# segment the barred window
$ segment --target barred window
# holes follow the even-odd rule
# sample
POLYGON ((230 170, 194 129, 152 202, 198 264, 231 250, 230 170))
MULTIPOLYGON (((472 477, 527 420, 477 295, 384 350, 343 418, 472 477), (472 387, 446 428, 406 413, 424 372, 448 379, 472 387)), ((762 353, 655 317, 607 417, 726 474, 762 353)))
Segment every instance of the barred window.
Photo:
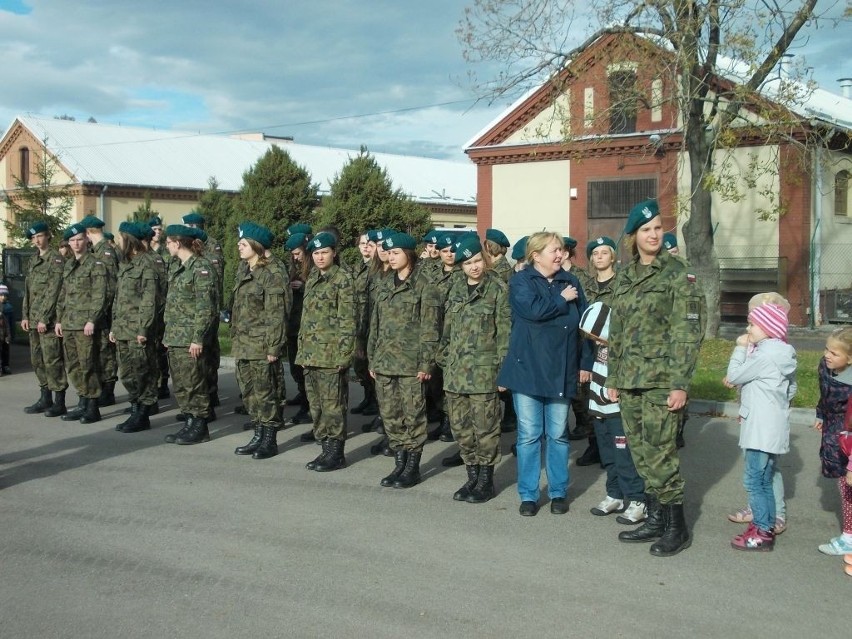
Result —
POLYGON ((632 206, 643 200, 657 197, 657 178, 640 178, 638 179, 619 179, 588 181, 587 215, 588 219, 601 218, 626 218, 632 206))
POLYGON ((835 204, 834 209, 835 215, 848 215, 849 185, 849 171, 841 170, 836 174, 835 181, 835 204))

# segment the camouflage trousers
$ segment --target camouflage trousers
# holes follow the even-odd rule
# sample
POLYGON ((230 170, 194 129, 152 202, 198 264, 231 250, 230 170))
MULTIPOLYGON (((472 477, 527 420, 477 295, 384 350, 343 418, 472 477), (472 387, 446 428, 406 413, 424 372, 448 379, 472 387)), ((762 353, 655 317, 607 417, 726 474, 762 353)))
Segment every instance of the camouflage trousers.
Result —
POLYGON ((66 368, 68 376, 75 388, 79 397, 84 398, 97 399, 101 392, 101 381, 98 376, 97 347, 97 334, 93 336, 85 336, 82 330, 64 330, 63 335, 63 342, 66 368))
POLYGON ((304 369, 302 366, 295 363, 298 352, 298 335, 292 336, 287 336, 287 356, 290 372, 297 386, 297 391, 306 395, 304 369))
POLYGON ((209 418, 211 416, 210 409, 210 397, 203 357, 194 360, 190 355, 187 346, 174 346, 169 348, 168 353, 173 388, 173 392, 181 412, 197 417, 209 418))
POLYGON ((221 361, 221 355, 218 337, 219 331, 219 321, 216 317, 211 332, 211 336, 208 341, 204 345, 202 356, 204 362, 207 385, 210 395, 218 393, 218 372, 221 361))
POLYGON ((330 439, 345 440, 347 436, 348 389, 347 370, 340 371, 336 369, 309 367, 304 367, 304 382, 313 422, 313 431, 317 440, 330 439))
POLYGON ((279 409, 286 401, 286 383, 283 365, 283 359, 279 358, 276 362, 270 364, 274 381, 276 402, 279 409))
POLYGON ((378 402, 386 433, 392 450, 405 450, 411 452, 421 452, 427 437, 427 428, 425 398, 426 387, 414 376, 388 376, 377 374, 375 384, 378 402))
POLYGON ((152 370, 157 371, 159 378, 159 385, 165 385, 168 383, 169 375, 168 351, 162 342, 164 336, 165 326, 161 315, 157 319, 154 330, 154 345, 153 356, 155 360, 155 365, 152 370))
POLYGON ((460 394, 447 391, 446 396, 451 427, 453 435, 460 448, 462 459, 466 465, 495 466, 501 460, 500 439, 501 403, 497 392, 477 394, 460 394))
POLYGON ((109 340, 110 328, 105 328, 96 330, 98 374, 102 383, 115 383, 118 378, 118 362, 116 345, 109 340))
POLYGON ((680 463, 676 442, 678 414, 669 412, 667 407, 668 389, 619 390, 619 402, 624 429, 636 468, 640 477, 644 480, 646 492, 658 499, 660 503, 666 505, 683 503, 684 481, 680 472, 680 463))
POLYGON ((42 335, 35 330, 29 330, 29 335, 31 362, 39 383, 40 387, 45 387, 52 391, 63 391, 67 389, 68 384, 64 362, 62 338, 57 337, 51 328, 42 335))
POLYGON ((149 406, 155 403, 157 399, 157 385, 158 377, 156 368, 152 368, 152 363, 156 360, 152 355, 155 344, 148 342, 142 346, 134 340, 117 340, 116 345, 119 357, 121 382, 128 392, 130 403, 138 403, 149 406))
POLYGON ((270 364, 265 360, 251 360, 239 359, 236 363, 236 376, 245 408, 252 421, 267 426, 274 426, 280 423, 280 405, 278 389, 276 382, 276 372, 281 370, 280 360, 270 364))

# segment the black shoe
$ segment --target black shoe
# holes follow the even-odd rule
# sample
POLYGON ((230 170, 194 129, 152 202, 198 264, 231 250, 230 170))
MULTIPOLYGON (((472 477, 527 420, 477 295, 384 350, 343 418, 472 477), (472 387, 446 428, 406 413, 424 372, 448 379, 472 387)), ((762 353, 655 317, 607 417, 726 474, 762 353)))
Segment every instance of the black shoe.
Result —
POLYGON ((105 382, 103 386, 100 394, 97 400, 97 406, 107 407, 115 404, 115 396, 114 394, 115 382, 105 382))
POLYGON ((655 541, 661 537, 665 531, 666 527, 665 519, 662 507, 655 497, 647 495, 646 503, 647 517, 642 525, 633 530, 620 532, 618 536, 619 541, 630 543, 650 542, 655 541))
POLYGON ((476 484, 471 489, 465 500, 469 503, 477 504, 486 502, 493 498, 495 493, 493 482, 493 478, 494 466, 480 466, 476 484))
POLYGON ((444 418, 442 419, 441 426, 441 430, 439 436, 439 440, 443 442, 450 442, 454 441, 454 439, 451 428, 449 417, 445 414, 444 418))
POLYGON ((313 430, 310 430, 300 436, 300 441, 305 443, 317 441, 313 430))
POLYGON ((566 497, 556 497, 551 500, 550 509, 551 513, 559 515, 566 514, 569 510, 569 505, 566 497))
POLYGON ((312 471, 316 470, 316 466, 323 461, 328 456, 330 451, 328 439, 324 439, 319 442, 321 446, 321 451, 317 457, 307 463, 306 464, 305 468, 312 471))
POLYGON ((80 418, 80 424, 86 424, 95 423, 101 421, 101 415, 99 411, 98 401, 97 398, 90 398, 86 400, 86 411, 80 418))
POLYGON ((285 426, 291 426, 296 425, 304 423, 310 423, 312 420, 309 409, 303 407, 294 415, 285 421, 285 426))
POLYGON ((249 422, 248 425, 254 428, 254 434, 251 440, 246 445, 235 448, 235 454, 240 455, 248 455, 254 453, 260 445, 262 437, 262 426, 257 423, 249 422))
POLYGON ((53 405, 44 411, 44 416, 49 417, 57 417, 66 414, 67 411, 65 403, 65 390, 61 391, 56 391, 53 400, 53 405))
POLYGON ((347 464, 344 456, 345 440, 337 439, 330 439, 328 442, 328 453, 325 458, 319 461, 314 468, 317 472, 329 472, 345 468, 347 464))
POLYGON ((210 441, 210 437, 206 418, 193 416, 188 416, 187 423, 189 427, 183 435, 176 437, 174 443, 181 445, 192 445, 210 441))
POLYGON ((152 408, 156 404, 148 405, 139 404, 135 418, 135 420, 121 429, 121 432, 126 433, 135 433, 150 429, 150 423, 149 416, 151 413, 152 408))
POLYGON ((477 482, 480 470, 480 465, 466 465, 467 478, 468 478, 466 483, 454 493, 453 500, 458 501, 466 501, 477 482))
POLYGON ((124 412, 129 412, 130 416, 124 421, 116 425, 115 428, 116 431, 120 432, 127 426, 131 425, 135 420, 139 410, 139 403, 135 401, 132 401, 129 407, 129 410, 125 410, 124 412))
POLYGON ((189 415, 189 419, 187 419, 185 424, 180 430, 173 434, 166 435, 164 439, 165 443, 176 443, 177 438, 182 438, 189 432, 190 428, 190 423, 193 417, 189 415))
POLYGON ((187 421, 187 414, 181 412, 176 415, 175 419, 180 422, 184 422, 187 421))
POLYGON ((377 399, 374 394, 370 399, 370 401, 367 405, 363 410, 361 414, 365 416, 374 416, 379 414, 379 408, 377 399))
POLYGON ((408 453, 405 450, 401 449, 394 452, 395 466, 392 472, 380 481, 380 485, 384 487, 389 487, 393 486, 395 481, 397 480, 404 470, 406 465, 408 453))
POLYGON ((685 520, 683 510, 683 504, 668 504, 662 506, 665 528, 661 537, 650 547, 650 554, 660 557, 672 556, 690 547, 691 539, 685 520))
POLYGON ((24 409, 25 414, 35 414, 42 413, 53 405, 53 400, 51 391, 46 387, 42 387, 40 390, 40 398, 33 404, 24 409))
POLYGON ((422 451, 414 452, 410 450, 407 454, 406 464, 402 472, 393 483, 393 488, 403 489, 410 488, 421 482, 420 468, 419 467, 422 454, 422 451))
POLYGON ((461 456, 460 451, 456 451, 453 455, 446 457, 442 459, 441 464, 444 467, 456 467, 464 465, 464 462, 461 456))
POLYGON ((373 455, 377 455, 384 454, 384 452, 389 446, 389 441, 387 437, 383 437, 380 441, 372 446, 371 445, 370 452, 373 455))
POLYGON ((66 414, 62 415, 60 419, 64 421, 76 421, 80 419, 85 412, 86 408, 86 398, 80 396, 77 406, 73 409, 66 412, 66 414))
POLYGON ((577 459, 576 464, 579 466, 589 466, 602 463, 601 461, 597 439, 593 437, 589 439, 589 445, 582 455, 577 459))
POLYGON ((262 426, 261 441, 259 446, 252 454, 252 459, 259 460, 271 458, 278 454, 277 439, 277 428, 274 426, 262 426))
POLYGON ((384 435, 385 431, 384 421, 380 415, 377 415, 373 421, 373 430, 379 434, 384 435))
POLYGON ((522 501, 519 508, 519 515, 527 517, 532 517, 536 515, 538 511, 538 504, 533 501, 522 501))

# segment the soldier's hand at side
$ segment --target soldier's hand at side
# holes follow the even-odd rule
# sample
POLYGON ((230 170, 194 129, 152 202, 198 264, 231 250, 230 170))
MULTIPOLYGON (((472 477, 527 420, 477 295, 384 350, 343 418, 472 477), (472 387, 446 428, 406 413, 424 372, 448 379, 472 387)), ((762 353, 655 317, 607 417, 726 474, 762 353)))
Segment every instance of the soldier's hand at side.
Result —
POLYGON ((275 363, 277 360, 278 362, 278 357, 273 355, 267 355, 267 359, 268 363, 275 363))
POLYGON ((673 412, 678 411, 686 405, 687 397, 686 391, 680 390, 671 390, 667 399, 668 411, 673 412))
POLYGON ((504 392, 508 389, 506 387, 498 386, 497 389, 500 393, 504 392))
POLYGON ((55 326, 54 331, 57 337, 63 337, 62 328, 62 327, 61 323, 56 323, 55 326))
POLYGON ((89 336, 90 337, 94 335, 94 323, 92 322, 87 322, 84 326, 83 332, 85 336, 89 336))
POLYGON ((39 322, 37 325, 37 332, 41 334, 45 334, 47 331, 47 325, 43 322, 39 322))
POLYGON ((195 343, 191 343, 188 350, 189 354, 192 359, 198 359, 201 355, 203 350, 203 346, 195 343))
POLYGON ((421 383, 427 381, 431 378, 431 374, 423 372, 418 372, 417 374, 417 378, 421 383))
POLYGON ((609 400, 613 402, 617 402, 619 398, 619 394, 617 390, 617 389, 612 388, 608 388, 607 393, 609 400))
POLYGON ((147 337, 143 335, 137 335, 136 337, 136 341, 138 345, 143 345, 147 343, 147 337))
POLYGON ((111 330, 108 337, 108 338, 111 343, 116 343, 116 339, 114 334, 111 330))
POLYGON ((369 374, 371 378, 375 380, 376 379, 376 375, 374 371, 370 370, 369 369, 369 374))
POLYGON ((27 319, 23 319, 20 323, 22 330, 27 331, 29 331, 29 322, 27 319))

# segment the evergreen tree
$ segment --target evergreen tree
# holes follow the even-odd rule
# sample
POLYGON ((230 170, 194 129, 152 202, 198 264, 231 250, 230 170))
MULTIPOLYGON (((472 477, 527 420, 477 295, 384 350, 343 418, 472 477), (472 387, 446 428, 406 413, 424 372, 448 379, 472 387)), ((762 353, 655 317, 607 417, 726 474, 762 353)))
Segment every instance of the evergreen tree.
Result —
POLYGON ((44 152, 37 156, 34 171, 26 182, 21 176, 13 176, 15 189, 6 192, 5 201, 9 215, 5 222, 10 244, 23 245, 27 244, 26 231, 33 223, 41 221, 47 223, 53 238, 61 237, 62 233, 69 223, 71 212, 74 206, 74 198, 70 183, 62 184, 55 183, 60 171, 57 160, 47 152, 47 138, 43 142, 44 152))
POLYGON ((341 230, 344 259, 355 261, 358 257, 357 248, 353 247, 359 235, 368 229, 389 227, 409 233, 418 240, 428 229, 431 223, 429 211, 414 202, 399 189, 394 189, 391 179, 386 170, 379 165, 363 146, 358 156, 351 158, 331 182, 329 195, 324 199, 318 215, 317 226, 334 225, 341 230))
POLYGON ((145 195, 144 202, 138 206, 128 219, 132 222, 147 222, 154 216, 160 214, 151 207, 151 196, 149 191, 145 191, 145 195))
POLYGON ((239 259, 236 246, 235 197, 220 190, 216 179, 212 177, 208 181, 209 187, 202 195, 197 208, 198 212, 204 216, 206 221, 205 230, 209 236, 213 237, 220 241, 226 258, 225 264, 224 288, 226 300, 229 296, 237 263, 239 259))

